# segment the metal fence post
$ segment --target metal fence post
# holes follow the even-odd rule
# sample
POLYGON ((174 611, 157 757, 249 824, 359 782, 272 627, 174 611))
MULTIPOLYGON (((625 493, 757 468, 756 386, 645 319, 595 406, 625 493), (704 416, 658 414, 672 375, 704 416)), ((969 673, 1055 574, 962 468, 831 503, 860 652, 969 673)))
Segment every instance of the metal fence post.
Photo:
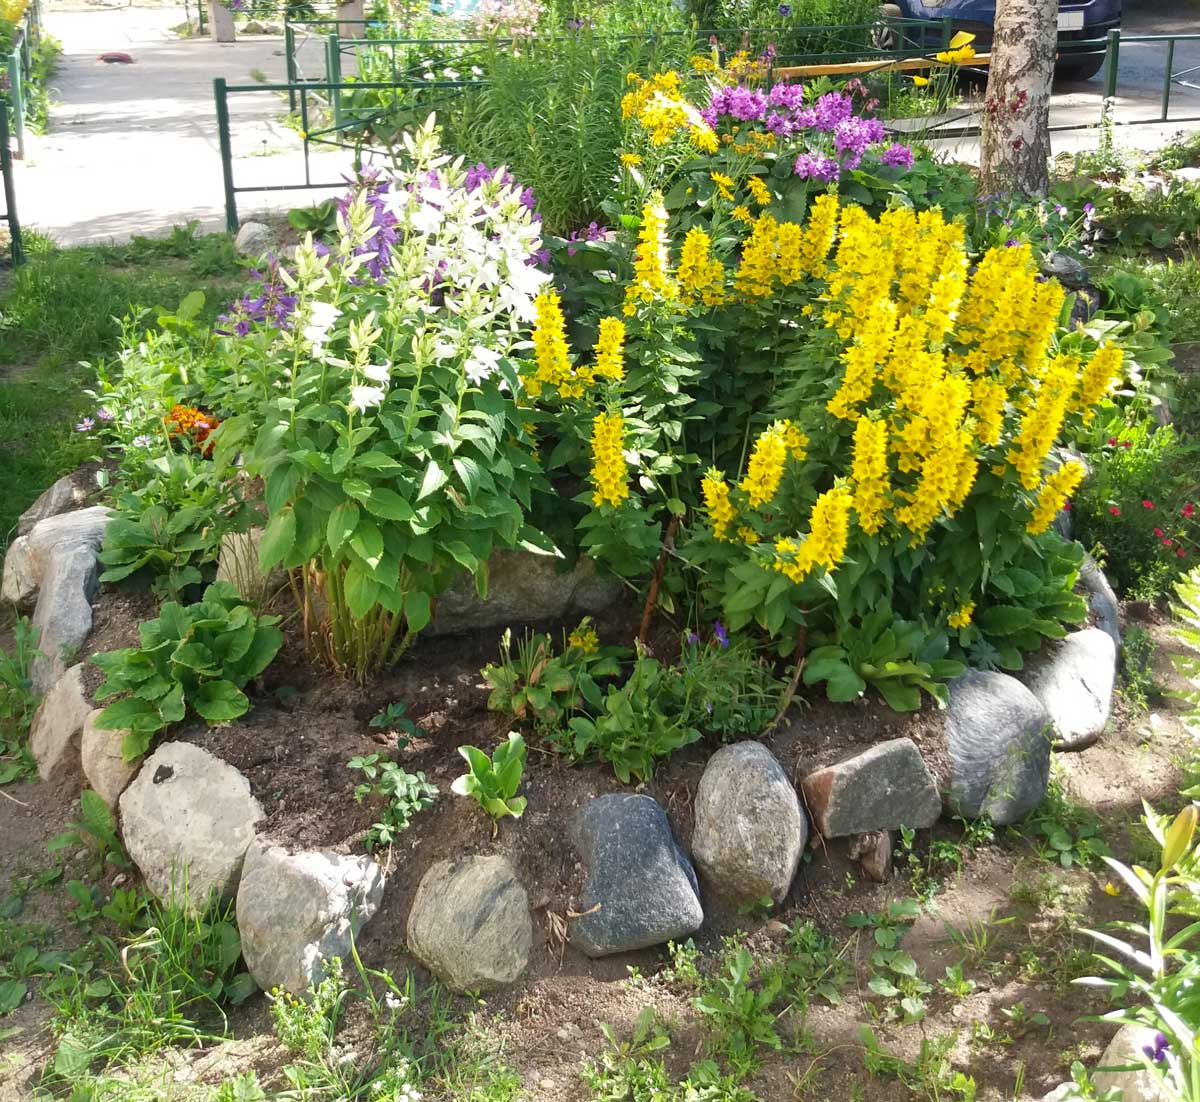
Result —
MULTIPOLYGON (((295 51, 295 32, 288 16, 285 14, 284 32, 285 48, 285 66, 287 83, 291 86, 297 82, 295 51)), ((295 88, 289 87, 289 112, 294 115, 296 108, 295 88)))
POLYGON ((1109 99, 1115 97, 1118 83, 1118 76, 1120 41, 1120 31, 1116 28, 1112 28, 1107 35, 1105 64, 1104 93, 1104 98, 1109 99))
POLYGON ((341 89, 341 73, 340 40, 336 31, 328 36, 326 44, 326 81, 330 85, 329 92, 335 127, 340 128, 343 124, 343 115, 341 89))
POLYGON ((20 46, 18 45, 8 57, 5 64, 8 77, 12 106, 12 129, 16 137, 18 158, 23 159, 25 151, 25 121, 26 115, 24 99, 24 78, 22 70, 20 46))
POLYGON ((8 119, 8 102, 0 97, 0 176, 2 176, 5 205, 5 215, 10 235, 10 254, 13 265, 17 266, 23 263, 25 258, 18 214, 17 210, 8 119))
POLYGON ((1170 37, 1168 44, 1161 108, 1161 117, 1164 121, 1168 119, 1174 62, 1175 44, 1175 37, 1170 37))
POLYGON ((235 233, 238 228, 238 218, 232 161, 232 148, 227 93, 227 80, 218 76, 213 82, 220 151, 221 155, 227 228, 230 233, 235 233))

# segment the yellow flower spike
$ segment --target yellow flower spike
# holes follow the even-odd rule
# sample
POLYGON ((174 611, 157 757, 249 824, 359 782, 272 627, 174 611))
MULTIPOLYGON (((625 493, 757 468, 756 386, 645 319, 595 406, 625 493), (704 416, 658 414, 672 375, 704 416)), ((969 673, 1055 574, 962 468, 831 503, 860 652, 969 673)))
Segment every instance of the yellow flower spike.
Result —
POLYGON ((624 346, 626 331, 624 323, 619 319, 612 317, 605 317, 599 322, 597 343, 595 348, 596 362, 594 370, 596 376, 619 382, 624 378, 624 346))
POLYGON ((1104 397, 1120 370, 1123 360, 1123 350, 1118 347, 1110 345, 1103 345, 1095 352, 1082 371, 1077 392, 1070 406, 1070 412, 1080 412, 1085 425, 1095 418, 1094 406, 1104 397))
POLYGON ((719 541, 732 542, 727 532, 735 518, 735 510, 730 500, 730 489, 720 471, 711 467, 705 474, 701 483, 701 489, 714 537, 719 541))
POLYGON ((854 507, 858 517, 859 527, 868 534, 874 534, 882 528, 889 489, 887 456, 888 440, 888 429, 885 421, 872 421, 866 417, 860 417, 855 430, 851 478, 854 484, 854 507))
POLYGON ((678 288, 669 271, 669 258, 667 234, 668 216, 660 193, 655 193, 643 207, 641 228, 634 256, 634 280, 626 289, 624 312, 627 316, 634 316, 638 303, 650 304, 660 300, 671 300, 677 296, 678 288))
POLYGON ((779 487, 787 457, 786 423, 777 421, 759 435, 752 450, 747 467, 747 472, 738 488, 748 495, 750 506, 757 508, 769 503, 774 497, 779 487))
POLYGON ((972 600, 964 603, 949 616, 947 622, 949 627, 956 630, 964 628, 970 624, 975 608, 975 604, 972 600))
POLYGON ((586 617, 573 632, 568 635, 568 646, 578 650, 585 655, 596 654, 599 649, 599 639, 597 633, 590 625, 589 621, 586 617))
POLYGON ((624 433, 624 421, 620 413, 603 413, 596 416, 593 422, 591 444, 593 460, 592 471, 592 480, 595 486, 593 501, 596 506, 607 504, 618 506, 629 496, 627 464, 623 453, 624 433))
POLYGON ((1026 526, 1026 531, 1032 535, 1040 534, 1048 529, 1065 502, 1078 487, 1086 472, 1083 466, 1077 462, 1072 461, 1064 464, 1044 481, 1038 495, 1031 518, 1026 526))
POLYGON ((550 290, 538 295, 535 301, 536 318, 532 336, 537 367, 532 379, 527 380, 527 387, 534 397, 539 395, 543 386, 549 385, 561 388, 573 377, 565 335, 565 324, 561 308, 561 300, 557 292, 550 290))
POLYGON ((676 276, 684 303, 690 306, 700 302, 707 306, 716 306, 724 302, 725 271, 722 263, 711 255, 711 239, 701 228, 694 227, 686 234, 680 253, 680 258, 676 276))

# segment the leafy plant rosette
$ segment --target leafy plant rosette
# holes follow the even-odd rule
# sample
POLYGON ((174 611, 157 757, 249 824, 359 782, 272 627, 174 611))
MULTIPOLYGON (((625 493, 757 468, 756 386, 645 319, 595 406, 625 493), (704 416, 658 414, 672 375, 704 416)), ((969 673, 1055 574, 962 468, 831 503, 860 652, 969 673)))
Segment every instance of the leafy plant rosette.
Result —
POLYGON ((518 819, 523 813, 527 803, 526 797, 517 795, 523 773, 526 757, 525 743, 520 733, 510 732, 506 741, 497 746, 491 757, 477 747, 466 745, 459 747, 459 752, 468 765, 468 771, 453 782, 452 791, 459 795, 473 797, 494 822, 508 815, 518 819))
POLYGON ((99 729, 127 731, 122 744, 122 758, 131 762, 146 753, 156 732, 183 720, 189 709, 211 725, 228 722, 244 715, 251 705, 242 688, 253 678, 263 672, 277 654, 283 639, 275 616, 259 616, 243 602, 232 585, 220 581, 208 587, 201 601, 185 606, 170 601, 161 606, 158 618, 139 624, 140 646, 98 654, 91 659, 107 676, 95 696, 102 701, 121 694, 129 694, 104 708, 95 723, 99 729))
POLYGON ((548 277, 537 265, 541 234, 527 194, 503 174, 473 174, 441 152, 433 119, 404 139, 403 162, 389 179, 365 181, 338 220, 338 234, 327 251, 307 240, 276 274, 292 300, 287 319, 252 320, 245 336, 227 338, 239 365, 227 401, 237 409, 218 433, 217 458, 244 449, 246 470, 263 479, 269 519, 261 542, 261 563, 300 570, 308 634, 332 665, 362 680, 395 659, 430 621, 437 595, 464 571, 474 574, 481 597, 487 593, 487 563, 493 548, 523 545, 548 551, 549 543, 525 521, 533 495, 544 484, 518 401, 521 388, 513 357, 534 314, 533 299, 548 277))

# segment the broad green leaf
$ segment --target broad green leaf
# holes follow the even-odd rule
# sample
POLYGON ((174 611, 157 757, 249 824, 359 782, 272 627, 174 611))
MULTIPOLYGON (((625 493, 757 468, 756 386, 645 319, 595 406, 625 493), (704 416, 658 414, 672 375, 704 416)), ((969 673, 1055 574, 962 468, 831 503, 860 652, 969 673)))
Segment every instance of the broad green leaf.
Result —
POLYGON ((249 708, 249 702, 245 694, 229 681, 220 680, 207 682, 201 685, 193 696, 191 702, 196 712, 211 725, 232 721, 244 714, 249 708))
POLYGON ((296 528, 295 514, 290 506, 274 514, 264 530, 259 549, 260 566, 266 571, 281 562, 291 550, 295 542, 296 528))

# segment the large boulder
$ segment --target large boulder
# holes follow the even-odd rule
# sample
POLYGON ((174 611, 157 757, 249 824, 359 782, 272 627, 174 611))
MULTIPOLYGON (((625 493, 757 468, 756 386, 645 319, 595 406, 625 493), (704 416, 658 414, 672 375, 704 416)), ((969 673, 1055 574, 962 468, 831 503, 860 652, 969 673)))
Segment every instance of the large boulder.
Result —
POLYGON ((97 728, 95 721, 102 711, 98 709, 89 713, 83 725, 80 744, 82 770, 87 783, 104 801, 113 810, 117 809, 119 798, 137 774, 141 765, 141 761, 127 762, 122 757, 122 744, 127 734, 125 730, 112 730, 97 728))
POLYGON ((435 616, 425 634, 450 635, 493 627, 535 623, 604 612, 616 602, 622 591, 621 582, 599 576, 591 559, 580 558, 571 570, 561 571, 562 559, 525 551, 498 551, 489 559, 487 600, 480 600, 472 576, 464 576, 438 598, 435 616))
POLYGON ((778 903, 787 895, 808 838, 808 824, 795 790, 779 762, 763 744, 749 741, 723 747, 710 758, 698 787, 694 805, 694 827, 691 849, 697 867, 719 894, 735 903, 748 904, 769 897, 778 903))
POLYGON ((44 698, 34 714, 30 727, 29 746, 42 780, 61 780, 77 776, 80 768, 80 742, 85 723, 92 709, 83 681, 83 666, 77 665, 64 672, 44 698))
POLYGON ((1078 579, 1078 588, 1082 590, 1097 627, 1106 632, 1112 639, 1115 647, 1119 650, 1121 643, 1119 608, 1119 602, 1106 577, 1092 557, 1088 554, 1082 563, 1078 579))
POLYGON ((247 851, 237 895, 236 914, 243 956, 252 978, 267 992, 280 987, 298 995, 324 978, 323 960, 332 957, 348 958, 352 938, 377 911, 383 895, 384 881, 380 867, 367 856, 353 857, 315 851, 294 853, 254 840, 247 851))
POLYGON ((526 969, 532 945, 532 924, 527 895, 506 858, 495 856, 474 856, 434 864, 421 880, 409 914, 407 932, 408 949, 440 979, 455 991, 482 991, 514 983, 526 969))
POLYGON ((36 522, 27 532, 14 540, 5 557, 3 581, 0 585, 0 594, 4 599, 26 607, 42 585, 52 558, 56 553, 80 546, 88 547, 95 553, 100 547, 111 513, 105 506, 94 507, 49 516, 36 522))
POLYGON ((180 898, 185 891, 190 908, 201 909, 212 895, 229 900, 237 889, 246 851, 255 836, 254 825, 264 815, 246 777, 231 765, 202 748, 183 742, 168 742, 159 747, 143 765, 136 778, 120 797, 121 825, 126 848, 145 878, 148 887, 161 898, 180 898))
POLYGON ((1055 747, 1064 750, 1082 749, 1094 743, 1106 726, 1110 713, 1117 665, 1117 645, 1110 634, 1101 628, 1087 628, 1070 634, 1051 645, 1045 658, 1032 666, 1027 676, 1027 685, 1050 715, 1057 737, 1055 747))
POLYGON ((82 468, 60 478, 44 491, 17 520, 17 533, 21 536, 26 535, 42 520, 77 509, 97 492, 98 486, 96 471, 82 468))
POLYGON ((810 774, 802 782, 806 803, 817 830, 825 839, 904 827, 915 829, 931 827, 941 815, 942 803, 937 787, 915 743, 906 737, 881 743, 862 753, 810 774))
POLYGON ((592 957, 638 949, 687 937, 699 928, 704 919, 695 872, 673 836, 667 816, 656 802, 647 795, 612 794, 594 798, 582 811, 577 822, 579 849, 588 873, 578 909, 582 916, 572 922, 570 938, 573 944, 592 957))
POLYGON ((969 670, 950 684, 945 726, 950 764, 949 788, 945 794, 947 805, 954 814, 970 818, 986 816, 999 825, 1014 823, 1043 801, 1048 785, 1052 734, 1050 716, 1039 700, 1016 679, 997 671, 969 670))
POLYGON ((1103 1096, 1106 1091, 1118 1091, 1122 1102, 1167 1102, 1174 1096, 1163 1088, 1160 1077, 1144 1066, 1124 1071, 1106 1071, 1098 1069, 1142 1065, 1142 1057, 1153 1054, 1158 1047, 1156 1031, 1140 1025, 1124 1024, 1117 1032, 1105 1050, 1092 1077, 1098 1095, 1103 1096))

